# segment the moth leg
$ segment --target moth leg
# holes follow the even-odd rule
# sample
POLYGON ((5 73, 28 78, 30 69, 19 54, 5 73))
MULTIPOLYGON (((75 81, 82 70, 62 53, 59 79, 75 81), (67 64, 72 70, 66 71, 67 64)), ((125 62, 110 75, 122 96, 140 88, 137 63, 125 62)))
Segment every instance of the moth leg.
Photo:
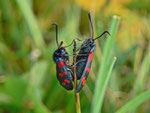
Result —
POLYGON ((87 60, 85 59, 83 59, 77 62, 75 63, 77 64, 71 65, 71 67, 74 67, 79 63, 87 60))
POLYGON ((65 68, 72 73, 73 74, 72 70, 69 68, 65 68))
POLYGON ((65 57, 70 56, 74 56, 76 55, 71 55, 67 54, 69 55, 64 55, 65 57))
POLYGON ((68 46, 64 46, 64 48, 66 48, 72 45, 74 41, 74 40, 83 41, 86 39, 82 39, 77 38, 73 39, 73 40, 68 46))
POLYGON ((88 54, 79 54, 76 56, 87 56, 91 53, 86 53, 88 54))
POLYGON ((84 43, 85 44, 79 45, 81 46, 77 47, 77 51, 81 49, 82 47, 86 47, 88 45, 84 43))
MULTIPOLYGON (((86 53, 88 54, 77 54, 77 56, 87 56, 91 53, 86 53)), ((67 56, 76 56, 72 54, 73 55, 68 55, 70 54, 66 55, 63 56, 67 56)))
POLYGON ((66 64, 66 65, 70 66, 70 63, 67 59, 66 64))

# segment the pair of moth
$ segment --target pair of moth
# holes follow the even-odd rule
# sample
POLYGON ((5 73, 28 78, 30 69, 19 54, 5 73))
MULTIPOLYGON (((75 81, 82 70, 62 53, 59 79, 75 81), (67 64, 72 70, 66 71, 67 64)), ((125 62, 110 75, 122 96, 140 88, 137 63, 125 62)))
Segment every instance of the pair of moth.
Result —
MULTIPOLYGON (((76 67, 77 75, 77 80, 80 80, 78 85, 77 88, 77 94, 82 89, 85 83, 87 78, 90 71, 92 61, 94 53, 96 49, 96 45, 94 41, 102 36, 106 33, 110 35, 111 34, 107 31, 104 31, 101 35, 95 38, 92 38, 94 37, 94 33, 93 26, 91 18, 90 13, 88 14, 89 18, 90 24, 91 25, 92 37, 88 39, 84 40, 80 47, 79 46, 79 50, 76 61, 78 63, 74 66, 76 67)), ((66 89, 68 90, 72 90, 73 89, 73 85, 72 83, 74 79, 73 75, 71 71, 72 66, 69 63, 69 55, 65 48, 69 46, 62 46, 63 42, 62 40, 60 44, 59 45, 57 34, 58 28, 56 23, 53 23, 55 24, 51 24, 56 26, 56 41, 58 48, 54 53, 53 55, 53 59, 56 64, 56 72, 57 78, 61 85, 62 86, 66 89)))

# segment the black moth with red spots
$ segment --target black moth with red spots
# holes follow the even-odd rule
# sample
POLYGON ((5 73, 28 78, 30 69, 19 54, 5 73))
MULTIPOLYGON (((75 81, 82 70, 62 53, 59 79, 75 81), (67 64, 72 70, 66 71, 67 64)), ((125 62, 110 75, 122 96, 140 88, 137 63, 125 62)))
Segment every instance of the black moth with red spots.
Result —
POLYGON ((77 74, 77 79, 80 80, 79 85, 77 87, 77 92, 79 92, 81 90, 85 83, 88 76, 90 70, 93 57, 94 53, 96 49, 96 45, 94 41, 95 40, 99 38, 106 33, 110 34, 109 35, 111 34, 107 31, 104 31, 101 35, 94 39, 93 37, 94 37, 93 25, 92 24, 90 13, 88 14, 89 18, 92 32, 92 38, 90 38, 84 41, 81 46, 80 49, 79 53, 78 54, 77 59, 76 61, 78 62, 76 66, 77 74))
POLYGON ((72 90, 73 88, 73 83, 72 85, 73 77, 73 76, 70 70, 71 70, 71 68, 69 64, 69 59, 68 54, 65 48, 66 47, 61 47, 63 43, 62 40, 60 44, 58 43, 57 32, 57 24, 52 24, 56 26, 56 40, 58 48, 57 51, 56 49, 53 55, 53 59, 56 64, 56 72, 57 78, 61 85, 62 86, 66 89, 68 90, 72 90))
MULTIPOLYGON (((86 82, 86 80, 90 71, 91 65, 93 58, 94 53, 96 49, 96 45, 94 41, 102 36, 106 33, 110 35, 111 34, 107 31, 104 31, 101 35, 93 39, 94 35, 93 27, 90 14, 89 12, 89 18, 92 31, 92 38, 90 38, 84 41, 79 48, 79 54, 78 52, 76 62, 78 63, 74 66, 76 66, 77 75, 77 79, 80 80, 78 85, 77 88, 77 94, 81 90, 86 82)), ((54 52, 53 57, 53 59, 56 64, 57 79, 58 79, 60 83, 64 88, 68 90, 72 90, 73 89, 73 85, 72 82, 74 78, 73 77, 71 70, 71 66, 69 64, 69 56, 66 50, 65 51, 65 47, 61 47, 63 43, 62 41, 59 45, 58 43, 57 32, 57 24, 52 24, 56 26, 56 40, 58 47, 58 49, 54 52)), ((68 47, 67 45, 66 47, 68 47)))

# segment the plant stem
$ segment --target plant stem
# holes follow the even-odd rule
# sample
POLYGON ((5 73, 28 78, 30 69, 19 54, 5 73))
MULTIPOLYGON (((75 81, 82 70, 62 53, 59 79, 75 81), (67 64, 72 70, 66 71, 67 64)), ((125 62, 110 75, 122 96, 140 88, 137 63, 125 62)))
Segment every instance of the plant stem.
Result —
MULTIPOLYGON (((76 73, 76 69, 75 65, 73 69, 74 77, 74 85, 75 91, 74 89, 75 93, 75 97, 76 105, 76 109, 77 113, 81 113, 80 104, 80 102, 79 93, 76 92, 77 86, 77 77, 76 73)), ((73 53, 74 54, 73 61, 73 65, 77 64, 76 63, 76 56, 77 58, 76 49, 76 45, 77 41, 75 38, 74 42, 74 46, 73 53)))

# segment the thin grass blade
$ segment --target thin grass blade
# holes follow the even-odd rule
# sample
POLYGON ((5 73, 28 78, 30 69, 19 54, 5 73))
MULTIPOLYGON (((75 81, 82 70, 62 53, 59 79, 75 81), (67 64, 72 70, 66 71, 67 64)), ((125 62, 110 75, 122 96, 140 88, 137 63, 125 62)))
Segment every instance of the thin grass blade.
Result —
POLYGON ((134 88, 138 94, 139 93, 142 92, 144 89, 145 84, 147 79, 148 73, 150 70, 150 48, 148 48, 145 56, 140 69, 138 75, 138 76, 135 83, 134 88))
POLYGON ((45 47, 45 44, 43 38, 42 40, 42 35, 38 26, 37 21, 33 12, 31 8, 31 3, 30 5, 29 1, 25 0, 16 0, 17 3, 26 21, 29 28, 30 32, 37 47, 41 48, 45 47))
POLYGON ((130 101, 116 112, 117 113, 127 113, 127 111, 135 109, 141 104, 148 99, 150 99, 150 90, 146 91, 137 96, 133 99, 130 101))
POLYGON ((115 16, 114 16, 112 20, 112 23, 109 31, 111 35, 111 37, 108 37, 108 39, 105 46, 104 51, 103 57, 101 65, 99 69, 98 76, 96 83, 94 95, 93 99, 92 108, 92 113, 99 113, 101 110, 103 100, 104 96, 104 94, 108 81, 110 77, 109 76, 108 69, 109 71, 108 67, 108 63, 109 65, 111 51, 113 47, 114 38, 115 38, 119 23, 119 17, 115 16))

